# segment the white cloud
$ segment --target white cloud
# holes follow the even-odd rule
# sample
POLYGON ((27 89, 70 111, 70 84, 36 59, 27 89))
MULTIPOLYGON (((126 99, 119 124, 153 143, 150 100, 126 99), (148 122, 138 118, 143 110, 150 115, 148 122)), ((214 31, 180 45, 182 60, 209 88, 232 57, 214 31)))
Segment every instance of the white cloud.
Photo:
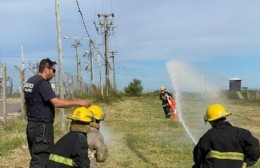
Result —
MULTIPOLYGON (((149 62, 145 63, 145 60, 163 60, 166 62, 173 59, 175 60, 195 62, 212 59, 213 65, 219 57, 219 59, 234 57, 256 58, 254 56, 259 55, 260 17, 260 1, 256 0, 249 1, 241 0, 220 0, 216 1, 204 0, 185 0, 181 1, 177 0, 166 0, 162 1, 156 0, 147 1, 127 0, 103 0, 99 1, 91 0, 79 0, 80 7, 88 30, 91 36, 100 43, 103 36, 98 35, 92 22, 97 19, 97 13, 115 13, 114 23, 116 27, 114 36, 111 35, 110 48, 117 51, 116 59, 120 61, 119 67, 127 67, 131 70, 132 64, 136 61, 143 61, 143 65, 136 65, 141 71, 145 71, 146 67, 153 67, 155 71, 165 67, 153 65, 149 62)), ((8 56, 18 56, 16 60, 19 60, 20 54, 20 45, 24 46, 26 56, 30 59, 50 56, 54 58, 57 57, 55 5, 54 1, 25 0, 20 1, 11 0, 1 2, 0 13, 0 23, 1 21, 0 34, 1 38, 0 45, 0 55, 2 60, 6 61, 8 56)), ((86 33, 79 13, 75 1, 60 1, 61 26, 63 35, 71 36, 86 37, 86 33)), ((74 40, 62 40, 64 60, 64 65, 73 61, 75 52, 71 45, 74 40)), ((150 83, 150 79, 146 77, 144 83, 150 83)), ((135 73, 137 77, 142 77, 141 73, 135 73)), ((158 87, 155 84, 148 87, 158 87)), ((86 43, 82 41, 82 42, 86 48, 86 43)))

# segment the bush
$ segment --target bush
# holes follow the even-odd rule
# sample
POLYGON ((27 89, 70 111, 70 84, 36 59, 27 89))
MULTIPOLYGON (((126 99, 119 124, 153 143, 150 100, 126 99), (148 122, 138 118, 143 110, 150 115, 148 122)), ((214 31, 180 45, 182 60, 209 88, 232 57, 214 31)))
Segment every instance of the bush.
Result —
POLYGON ((136 79, 133 79, 133 82, 129 82, 131 83, 127 86, 129 87, 125 87, 124 90, 127 95, 132 96, 140 96, 142 95, 143 87, 140 80, 136 79))

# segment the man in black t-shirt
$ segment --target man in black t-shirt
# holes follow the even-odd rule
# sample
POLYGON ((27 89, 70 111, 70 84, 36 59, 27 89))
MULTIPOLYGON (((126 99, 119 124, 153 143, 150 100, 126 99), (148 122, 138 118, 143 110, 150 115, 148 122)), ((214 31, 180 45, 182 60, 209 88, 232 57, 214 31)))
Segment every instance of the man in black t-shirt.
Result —
POLYGON ((26 131, 29 150, 31 155, 30 168, 44 168, 48 159, 51 147, 54 145, 54 131, 53 124, 55 117, 55 107, 64 108, 76 106, 83 106, 88 107, 92 104, 90 100, 65 100, 57 98, 51 86, 50 80, 54 77, 56 70, 55 68, 56 62, 52 61, 48 58, 41 60, 39 66, 39 70, 37 74, 29 78, 24 87, 25 99, 25 104, 27 115, 28 122, 26 131))

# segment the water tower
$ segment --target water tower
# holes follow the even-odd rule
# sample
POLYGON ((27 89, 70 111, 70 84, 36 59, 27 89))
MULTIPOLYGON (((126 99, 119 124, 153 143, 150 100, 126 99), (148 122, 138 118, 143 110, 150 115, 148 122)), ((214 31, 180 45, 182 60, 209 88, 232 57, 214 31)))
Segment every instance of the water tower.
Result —
POLYGON ((229 91, 241 91, 241 83, 242 79, 240 78, 232 78, 230 79, 229 80, 229 91))

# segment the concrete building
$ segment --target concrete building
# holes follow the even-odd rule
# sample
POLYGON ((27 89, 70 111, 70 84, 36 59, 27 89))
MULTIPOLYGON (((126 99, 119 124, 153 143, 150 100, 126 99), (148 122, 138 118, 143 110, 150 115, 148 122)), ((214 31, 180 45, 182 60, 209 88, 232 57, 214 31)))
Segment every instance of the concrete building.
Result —
POLYGON ((240 78, 236 78, 238 77, 229 79, 229 91, 241 91, 241 83, 242 79, 240 78))

